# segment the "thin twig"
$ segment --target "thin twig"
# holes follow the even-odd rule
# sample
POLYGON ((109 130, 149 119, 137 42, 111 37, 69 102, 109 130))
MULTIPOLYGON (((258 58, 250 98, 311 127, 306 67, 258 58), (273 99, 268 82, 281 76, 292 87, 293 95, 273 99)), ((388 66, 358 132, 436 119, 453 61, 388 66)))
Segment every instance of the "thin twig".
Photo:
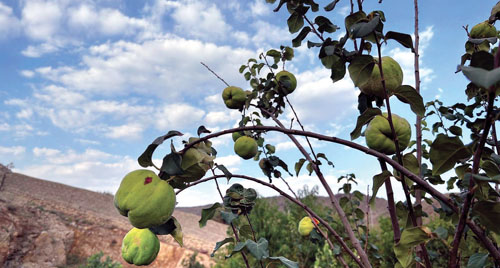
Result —
POLYGON ((230 85, 222 78, 218 75, 208 66, 206 64, 202 62, 199 62, 204 66, 211 72, 219 79, 227 86, 229 87, 230 85))
MULTIPOLYGON (((393 191, 390 179, 389 177, 384 183, 386 188, 387 200, 387 206, 389 213, 393 230, 394 236, 394 244, 398 243, 401 237, 401 232, 399 224, 397 217, 393 191)), ((380 158, 378 158, 382 171, 387 171, 387 166, 385 161, 380 158)))

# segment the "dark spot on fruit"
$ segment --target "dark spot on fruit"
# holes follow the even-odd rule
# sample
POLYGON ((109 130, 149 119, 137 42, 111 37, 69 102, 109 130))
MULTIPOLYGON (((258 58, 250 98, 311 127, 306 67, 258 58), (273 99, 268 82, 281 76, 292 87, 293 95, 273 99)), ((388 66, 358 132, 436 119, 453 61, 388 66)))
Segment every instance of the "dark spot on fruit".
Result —
POLYGON ((152 177, 146 177, 144 183, 144 185, 148 184, 152 182, 152 177))

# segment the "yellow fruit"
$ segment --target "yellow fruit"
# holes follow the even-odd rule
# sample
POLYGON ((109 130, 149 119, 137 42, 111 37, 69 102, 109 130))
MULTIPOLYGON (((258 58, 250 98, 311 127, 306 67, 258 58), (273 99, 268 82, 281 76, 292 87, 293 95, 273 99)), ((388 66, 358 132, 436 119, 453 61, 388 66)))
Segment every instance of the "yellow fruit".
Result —
POLYGON ((243 136, 239 138, 235 142, 234 146, 234 150, 236 154, 245 159, 249 159, 253 157, 257 154, 258 148, 258 146, 256 142, 253 138, 247 136, 243 136))
POLYGON ((287 95, 291 93, 295 90, 297 85, 297 81, 294 75, 291 73, 287 71, 281 71, 276 74, 276 80, 280 82, 281 83, 281 87, 279 88, 285 93, 283 94, 287 95))
MULTIPOLYGON (((401 85, 403 81, 403 73, 401 67, 393 58, 386 56, 382 58, 382 68, 384 76, 387 92, 390 97, 392 91, 401 85)), ((384 93, 384 89, 381 81, 381 77, 379 67, 377 64, 375 64, 371 76, 368 81, 359 86, 360 90, 367 95, 372 95, 377 96, 381 98, 385 97, 384 93)), ((375 58, 375 62, 377 63, 379 59, 375 58)))
POLYGON ((497 32, 496 28, 487 21, 478 24, 473 27, 470 32, 470 37, 475 39, 482 38, 496 37, 497 36, 497 32))
POLYGON ((122 245, 122 256, 124 260, 128 263, 140 266, 143 265, 148 265, 153 262, 156 258, 160 248, 160 244, 159 240, 155 234, 148 229, 143 229, 133 228, 126 234, 123 240, 122 245))
POLYGON ((228 108, 233 109, 239 109, 243 108, 244 105, 247 97, 247 93, 242 89, 238 87, 232 86, 225 88, 222 93, 222 97, 225 104, 228 108))
MULTIPOLYGON (((298 232, 303 236, 308 236, 314 228, 315 227, 311 219, 312 218, 305 216, 307 217, 302 218, 298 226, 298 232)), ((316 219, 314 219, 315 223, 319 225, 319 221, 316 219)))
MULTIPOLYGON (((392 137, 393 137, 390 125, 387 116, 387 112, 382 115, 378 115, 373 118, 368 125, 365 132, 366 143, 368 147, 382 153, 389 155, 396 153, 396 147, 392 137)), ((408 146, 411 136, 411 127, 407 120, 392 113, 392 118, 395 131, 398 138, 398 143, 400 151, 403 151, 408 146)))
POLYGON ((160 225, 166 222, 171 216, 174 210, 176 202, 176 196, 172 187, 165 181, 160 179, 153 171, 142 169, 129 172, 123 179, 117 192, 114 197, 114 204, 122 216, 127 216, 131 224, 137 228, 147 228, 160 225))
POLYGON ((472 54, 479 51, 484 51, 489 52, 490 48, 490 46, 489 42, 485 40, 481 43, 476 45, 471 42, 467 41, 465 45, 466 52, 469 54, 472 54))

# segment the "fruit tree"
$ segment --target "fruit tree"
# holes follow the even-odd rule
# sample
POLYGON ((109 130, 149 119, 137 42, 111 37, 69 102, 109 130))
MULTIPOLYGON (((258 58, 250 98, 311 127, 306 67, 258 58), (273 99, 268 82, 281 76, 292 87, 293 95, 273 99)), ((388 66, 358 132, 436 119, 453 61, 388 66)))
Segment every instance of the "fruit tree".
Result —
POLYGON ((185 189, 209 181, 215 181, 221 201, 202 211, 200 227, 217 214, 230 226, 233 235, 215 244, 213 254, 228 243, 232 250, 226 258, 240 254, 246 266, 269 267, 273 265, 300 267, 299 263, 281 256, 271 256, 267 246, 273 242, 257 236, 249 216, 256 202, 257 192, 236 182, 224 193, 220 191, 217 178, 249 180, 270 188, 303 209, 302 219, 295 227, 300 238, 324 244, 323 256, 332 256, 332 267, 382 267, 381 259, 370 240, 370 231, 366 224, 365 212, 358 207, 364 195, 351 189, 351 183, 357 181, 353 174, 340 177, 338 181, 344 181, 343 196, 335 195, 322 171, 333 164, 325 153, 317 153, 310 140, 340 144, 376 158, 380 164, 380 173, 373 176, 371 197, 382 187, 386 189, 391 226, 394 239, 392 249, 397 260, 396 267, 430 267, 445 260, 449 267, 500 267, 500 194, 496 186, 500 181, 500 145, 495 131, 500 112, 495 102, 500 92, 500 54, 497 41, 499 34, 494 25, 500 17, 500 2, 492 8, 491 15, 470 29, 466 26, 463 41, 464 55, 457 55, 458 70, 471 82, 464 86, 467 101, 446 106, 439 100, 425 102, 420 94, 419 60, 418 1, 414 0, 415 16, 415 35, 392 31, 384 27, 392 25, 382 10, 363 10, 363 0, 350 1, 350 11, 340 26, 332 23, 334 15, 327 17, 316 14, 321 9, 331 15, 339 0, 317 3, 313 0, 267 0, 276 12, 284 10, 290 14, 287 22, 290 33, 295 34, 292 41, 293 47, 305 46, 317 52, 322 65, 330 70, 333 85, 347 75, 360 91, 357 104, 359 112, 350 140, 308 131, 288 98, 301 85, 285 65, 295 57, 293 48, 285 46, 263 52, 239 67, 249 85, 229 85, 222 78, 224 74, 215 74, 226 86, 220 90, 225 107, 242 113, 237 127, 212 133, 203 126, 198 127, 197 136, 188 138, 180 150, 171 145, 171 153, 165 155, 161 166, 157 168, 151 159, 155 149, 166 140, 183 134, 174 130, 154 140, 137 160, 142 167, 155 167, 158 173, 147 170, 133 171, 125 176, 115 197, 115 205, 122 215, 127 216, 134 227, 123 240, 123 256, 126 261, 139 265, 150 264, 158 252, 156 235, 172 235, 182 247, 182 227, 172 215, 176 198, 185 189), (281 159, 274 145, 266 142, 266 134, 276 132, 288 138, 303 156, 293 164, 296 177, 304 166, 328 195, 332 213, 324 216, 302 202, 290 187, 282 190, 274 184, 272 179, 286 181, 293 175, 287 163, 281 159), (235 153, 246 161, 252 158, 269 181, 242 174, 232 174, 222 165, 214 164, 218 153, 210 140, 223 135, 232 135, 235 153), (413 53, 415 61, 415 85, 403 85, 403 72, 398 62, 382 53, 382 47, 391 41, 413 53), (424 224, 426 215, 422 210, 422 202, 432 203, 440 218, 438 222, 446 222, 455 231, 443 232, 444 228, 424 224), (399 101, 415 116, 404 118, 395 114, 390 107, 399 101), (294 124, 287 128, 281 119, 286 108, 293 113, 294 124), (446 181, 450 189, 458 186, 459 192, 444 194, 434 187, 446 181), (396 186, 404 191, 404 202, 395 202, 393 193, 396 186), (465 249, 470 241, 477 242, 482 249, 473 253, 465 249), (428 246, 437 241, 445 249, 439 254, 428 246), (345 29, 345 34, 336 41, 331 33, 345 29), (366 147, 359 141, 365 136, 366 147), (452 176, 442 176, 446 172, 452 176))

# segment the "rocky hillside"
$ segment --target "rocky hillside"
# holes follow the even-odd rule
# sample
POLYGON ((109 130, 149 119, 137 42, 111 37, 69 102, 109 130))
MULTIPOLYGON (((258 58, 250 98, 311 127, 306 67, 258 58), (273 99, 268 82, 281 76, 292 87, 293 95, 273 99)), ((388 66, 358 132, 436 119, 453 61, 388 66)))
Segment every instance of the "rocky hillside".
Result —
MULTIPOLYGON (((135 267, 125 263, 121 257, 121 242, 123 237, 132 227, 125 217, 121 216, 114 208, 111 195, 98 193, 38 179, 14 173, 0 164, 0 267, 34 267, 75 267, 84 262, 86 258, 101 251, 114 260, 123 263, 125 267, 135 267)), ((190 256, 195 252, 199 252, 198 261, 209 267, 211 263, 209 256, 216 242, 225 238, 226 225, 211 221, 202 230, 198 226, 199 217, 193 214, 177 211, 173 214, 181 223, 184 234, 184 248, 177 245, 170 236, 160 236, 161 246, 159 255, 150 267, 162 267, 167 268, 182 267, 182 261, 190 256)))

